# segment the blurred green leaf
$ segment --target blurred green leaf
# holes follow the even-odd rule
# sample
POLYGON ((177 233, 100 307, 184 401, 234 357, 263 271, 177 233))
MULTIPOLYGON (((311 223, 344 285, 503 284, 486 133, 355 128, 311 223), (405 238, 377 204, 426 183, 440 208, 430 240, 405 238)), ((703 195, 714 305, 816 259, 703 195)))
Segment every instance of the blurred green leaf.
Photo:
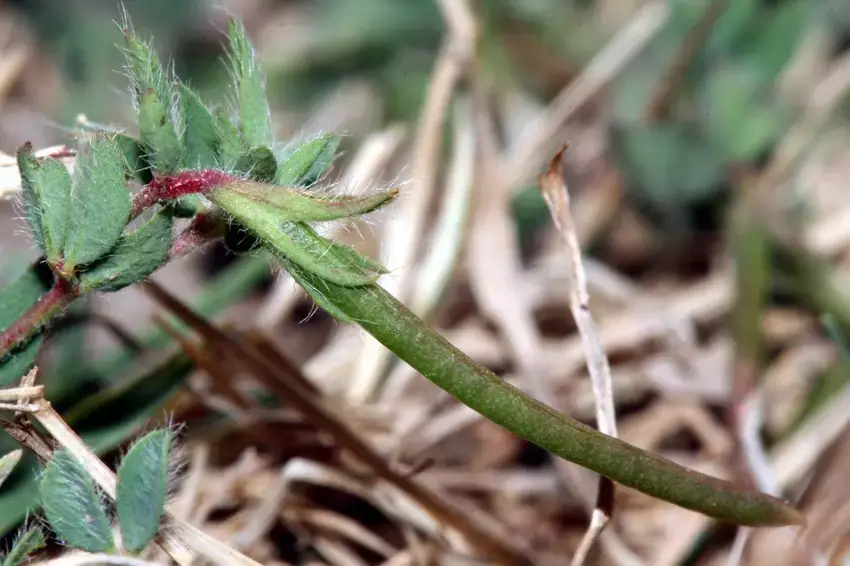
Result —
POLYGON ((632 125, 617 132, 613 140, 618 162, 630 185, 639 191, 640 198, 661 209, 666 210, 705 198, 723 181, 725 174, 724 164, 712 146, 695 132, 677 124, 648 126, 632 125))
POLYGON ((762 16, 750 26, 740 48, 738 55, 745 58, 756 69, 765 85, 773 83, 789 63, 799 44, 804 32, 813 21, 813 3, 809 0, 787 0, 777 4, 768 10, 763 10, 762 16))
POLYGON ((96 138, 78 153, 71 196, 71 213, 69 233, 65 246, 63 271, 70 272, 77 266, 92 262, 106 254, 119 239, 129 219, 131 204, 130 194, 125 184, 125 173, 122 153, 117 142, 112 138, 99 133, 96 138))
POLYGON ((757 92, 760 81, 749 65, 739 64, 729 64, 715 70, 707 79, 707 84, 702 93, 703 107, 707 115, 705 123, 707 133, 717 148, 727 160, 748 161, 755 158, 776 140, 789 123, 789 111, 764 93, 757 92))
MULTIPOLYGON (((51 283, 52 275, 45 268, 44 264, 35 264, 30 266, 20 275, 0 291, 0 328, 6 329, 38 301, 43 294, 49 290, 51 283)), ((0 360, 0 385, 7 386, 15 383, 33 367, 37 355, 44 338, 38 336, 20 350, 12 354, 5 359, 0 360)))
POLYGON ((51 527, 64 542, 74 548, 92 552, 110 553, 114 548, 114 541, 112 535, 110 522, 101 504, 101 499, 95 488, 92 478, 75 457, 65 447, 54 452, 46 468, 40 483, 40 490, 43 510, 51 527))
POLYGON ((23 453, 21 449, 16 449, 6 454, 0 458, 0 487, 3 484, 15 468, 19 462, 23 453))
POLYGON ((124 547, 132 553, 139 553, 144 549, 157 533, 165 507, 169 458, 171 443, 171 432, 165 428, 149 433, 135 442, 123 459, 117 475, 116 505, 124 547))
POLYGON ((18 152, 17 160, 22 180, 24 214, 35 240, 42 252, 46 254, 48 261, 54 264, 59 260, 63 250, 67 233, 71 190, 71 178, 65 166, 58 160, 49 158, 42 160, 37 159, 30 143, 26 143, 18 152))
POLYGON ((148 276, 165 263, 168 258, 172 243, 172 217, 169 210, 160 210, 151 219, 135 230, 123 236, 108 255, 84 270, 80 275, 80 287, 83 292, 89 292, 94 290, 105 291, 117 291, 148 276))

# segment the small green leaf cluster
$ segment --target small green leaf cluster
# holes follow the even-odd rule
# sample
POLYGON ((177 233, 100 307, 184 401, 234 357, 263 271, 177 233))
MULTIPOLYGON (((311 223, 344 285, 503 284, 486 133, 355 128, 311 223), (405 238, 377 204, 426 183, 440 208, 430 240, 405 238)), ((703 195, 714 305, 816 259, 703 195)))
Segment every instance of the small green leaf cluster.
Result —
MULTIPOLYGON (((37 158, 28 143, 17 152, 22 181, 25 218, 52 274, 45 277, 36 267, 0 292, 0 325, 6 333, 12 324, 41 301, 49 289, 54 303, 62 306, 89 292, 115 292, 147 277, 166 262, 174 251, 186 248, 174 235, 177 218, 213 218, 222 227, 208 231, 213 236, 245 232, 259 240, 276 241, 274 247, 285 262, 348 286, 372 284, 384 268, 343 245, 320 236, 308 223, 338 219, 369 212, 393 200, 397 193, 390 191, 361 198, 315 194, 297 188, 312 186, 328 170, 341 139, 337 135, 322 135, 302 142, 276 143, 265 91, 265 81, 242 24, 231 19, 228 30, 230 64, 234 93, 232 109, 210 106, 162 65, 150 44, 137 36, 129 24, 124 28, 126 69, 130 78, 139 128, 139 139, 99 127, 82 138, 73 175, 55 158, 37 158), (153 215, 131 229, 132 220, 152 208, 153 215), (210 202, 223 210, 226 215, 209 216, 210 202), (143 186, 132 198, 130 185, 143 186)), ((23 334, 10 336, 8 344, 0 343, 0 378, 14 380, 31 367, 40 346, 39 332, 61 309, 45 309, 23 334)))
POLYGON ((619 165, 639 200, 656 209, 671 212, 713 196, 728 182, 732 166, 758 162, 776 142, 793 118, 794 110, 775 88, 777 80, 790 61, 804 33, 815 21, 817 3, 806 0, 790 0, 779 3, 767 3, 756 0, 737 0, 727 2, 705 41, 688 57, 686 69, 672 68, 691 37, 710 0, 671 0, 668 20, 661 32, 618 79, 612 97, 615 125, 612 142, 619 165), (650 101, 672 80, 672 74, 683 74, 683 84, 673 95, 669 114, 656 121, 646 115, 650 101))
MULTIPOLYGON (((118 552, 108 511, 91 477, 80 462, 65 448, 55 452, 47 466, 39 486, 44 514, 50 526, 59 538, 71 547, 89 552, 112 554, 118 552)), ((171 430, 158 429, 140 438, 133 444, 119 467, 115 506, 123 549, 132 554, 140 554, 159 532, 167 497, 168 467, 172 441, 171 430)))

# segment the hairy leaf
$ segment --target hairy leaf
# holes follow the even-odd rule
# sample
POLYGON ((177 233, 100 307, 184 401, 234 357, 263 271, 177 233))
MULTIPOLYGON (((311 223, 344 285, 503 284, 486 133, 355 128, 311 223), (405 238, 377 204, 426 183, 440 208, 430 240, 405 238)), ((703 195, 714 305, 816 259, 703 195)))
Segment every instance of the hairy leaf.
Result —
POLYGON ((92 479, 83 467, 70 452, 63 448, 55 452, 47 466, 40 485, 42 504, 46 518, 57 535, 72 547, 90 552, 110 553, 114 548, 110 522, 103 508, 92 479))
POLYGON ((324 134, 314 139, 301 144, 279 164, 275 180, 275 184, 283 186, 305 186, 315 183, 328 169, 336 153, 341 138, 334 134, 324 134))
POLYGON ((186 124, 185 137, 185 152, 184 165, 189 168, 198 169, 214 168, 218 163, 218 149, 221 144, 220 139, 220 133, 213 115, 194 90, 183 84, 179 84, 179 90, 180 100, 186 124))
POLYGON ((279 210, 263 203, 258 202, 232 191, 220 190, 209 194, 210 200, 235 219, 255 236, 277 253, 306 270, 344 286, 357 286, 370 284, 378 278, 377 274, 368 272, 363 268, 367 262, 354 263, 350 253, 340 253, 339 248, 330 241, 320 236, 311 228, 305 224, 285 221, 279 210))
POLYGON ((129 219, 131 204, 130 195, 125 184, 124 158, 118 144, 113 138, 100 134, 85 149, 79 152, 72 188, 70 229, 65 246, 63 271, 71 274, 76 266, 93 262, 109 252, 120 237, 129 219))
POLYGON ((229 22, 229 29, 230 53, 232 68, 231 72, 237 89, 241 128, 244 138, 248 145, 253 147, 270 146, 274 142, 271 124, 271 116, 265 89, 265 81, 256 59, 256 54, 243 26, 239 21, 232 18, 229 22))
POLYGON ((16 537, 9 552, 3 559, 3 566, 16 566, 25 562, 29 555, 44 547, 46 543, 42 530, 39 526, 34 526, 25 530, 16 537))
MULTIPOLYGON (((31 266, 18 277, 0 291, 0 328, 5 330, 10 326, 31 307, 36 304, 43 294, 49 290, 51 283, 51 275, 44 264, 37 264, 31 266)), ((32 368, 43 340, 39 335, 14 352, 0 359, 0 386, 8 386, 16 382, 32 368)))
POLYGON ((150 159, 156 172, 162 174, 172 173, 181 165, 184 155, 184 148, 176 130, 174 122, 168 117, 168 110, 154 90, 149 89, 142 94, 139 107, 139 125, 142 143, 150 154, 150 159))
POLYGON ((126 70, 132 82, 137 99, 137 104, 141 102, 141 98, 146 91, 151 90, 156 92, 165 107, 170 107, 172 101, 172 81, 163 67, 158 57, 149 42, 142 41, 130 28, 124 30, 126 70))
POLYGON ((94 290, 107 291, 116 291, 134 283, 148 276, 166 262, 172 245, 172 217, 169 210, 160 210, 149 220, 139 228, 123 236, 108 255, 82 272, 80 276, 80 287, 83 292, 89 292, 94 290))
POLYGON ((274 155, 268 148, 262 147, 257 147, 250 150, 246 153, 242 155, 236 164, 236 171, 247 175, 252 179, 259 182, 272 182, 275 177, 277 167, 277 163, 274 155))
POLYGON ((281 211, 280 218, 290 221, 313 222, 334 220, 366 214, 392 202, 398 194, 398 189, 392 189, 361 197, 321 195, 302 190, 245 181, 231 184, 225 189, 216 189, 212 192, 223 190, 231 191, 257 202, 269 205, 281 211))
POLYGON ((152 180, 152 176, 149 164, 147 160, 144 148, 140 142, 124 134, 118 134, 114 136, 124 156, 125 164, 127 171, 128 178, 134 179, 143 184, 147 184, 152 180))
POLYGON ((57 160, 50 158, 39 161, 32 150, 32 146, 28 141, 18 152, 17 158, 22 184, 25 216, 35 240, 42 252, 46 254, 48 261, 54 264, 58 262, 64 247, 68 224, 71 189, 71 178, 65 166, 57 160))
POLYGON ((221 166, 227 169, 234 168, 236 164, 245 152, 246 148, 244 141, 239 131, 224 114, 220 113, 216 116, 216 124, 221 145, 219 152, 219 159, 221 166))
POLYGON ((171 433, 168 429, 154 430, 135 442, 122 461, 118 474, 116 503, 123 544, 128 551, 135 553, 141 552, 157 533, 165 506, 167 487, 168 463, 171 441, 171 433))

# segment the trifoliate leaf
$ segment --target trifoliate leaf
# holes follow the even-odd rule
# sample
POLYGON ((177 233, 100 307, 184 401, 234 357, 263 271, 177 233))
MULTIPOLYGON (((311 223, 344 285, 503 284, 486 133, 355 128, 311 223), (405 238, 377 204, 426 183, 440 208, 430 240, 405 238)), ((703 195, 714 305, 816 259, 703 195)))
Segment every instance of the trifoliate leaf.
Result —
POLYGON ((265 81, 256 59, 256 54, 243 26, 238 20, 230 19, 229 26, 230 53, 232 68, 232 73, 237 92, 240 115, 241 130, 248 145, 253 147, 270 146, 273 142, 270 111, 265 90, 265 81))
POLYGON ((118 473, 116 500, 120 529, 124 546, 128 550, 133 553, 141 552, 157 533, 165 507, 167 488, 168 462, 171 443, 171 434, 169 430, 163 429, 151 432, 135 442, 123 460, 118 473))
POLYGON ((16 537, 8 554, 4 557, 2 566, 17 566, 23 563, 28 559, 29 555, 44 547, 46 543, 41 527, 34 526, 25 530, 16 537))
POLYGON ((179 84, 180 103, 182 107, 186 124, 185 137, 185 157, 183 162, 186 167, 192 169, 205 169, 217 166, 217 156, 220 143, 220 137, 215 118, 196 92, 184 84, 179 84))
POLYGON ((69 231, 65 247, 63 272, 72 273, 75 267, 95 261, 110 251, 121 235, 128 221, 131 208, 130 194, 125 184, 125 174, 124 157, 118 144, 113 138, 100 134, 78 154, 71 196, 71 214, 69 231))
POLYGON ((172 244, 172 217, 169 210, 161 210, 139 228, 123 236, 108 255, 80 273, 80 287, 83 292, 96 291, 116 291, 139 281, 150 275, 167 261, 172 244))
POLYGON ((71 178, 65 166, 57 160, 50 158, 40 161, 36 158, 30 143, 26 143, 18 152, 17 158, 22 182, 25 218, 39 247, 46 256, 49 262, 55 264, 60 258, 64 247, 70 210, 71 178))
POLYGON ((139 125, 142 142, 150 155, 150 160, 156 172, 162 174, 172 173, 180 166, 184 156, 184 148, 176 130, 174 122, 170 119, 167 108, 154 90, 150 89, 142 94, 139 106, 139 125))
MULTIPOLYGON (((45 264, 36 264, 31 266, 16 279, 0 290, 0 327, 4 330, 10 326, 31 307, 36 304, 43 294, 49 290, 51 283, 52 275, 45 264)), ((0 386, 8 386, 16 382, 32 368, 43 340, 39 335, 0 360, 0 386)))
POLYGON ((72 547, 89 552, 110 553, 114 548, 111 526, 89 474, 70 452, 63 448, 55 452, 47 466, 40 485, 40 490, 43 510, 50 525, 59 537, 72 547))
POLYGON ((277 163, 274 155, 268 148, 262 147, 258 147, 250 150, 241 157, 237 162, 235 167, 237 171, 247 175, 253 180, 261 182, 272 182, 275 177, 277 167, 277 163))
POLYGON ((329 168, 340 142, 340 137, 334 134, 324 134, 300 145, 279 164, 275 181, 276 185, 289 186, 308 186, 316 182, 329 168))

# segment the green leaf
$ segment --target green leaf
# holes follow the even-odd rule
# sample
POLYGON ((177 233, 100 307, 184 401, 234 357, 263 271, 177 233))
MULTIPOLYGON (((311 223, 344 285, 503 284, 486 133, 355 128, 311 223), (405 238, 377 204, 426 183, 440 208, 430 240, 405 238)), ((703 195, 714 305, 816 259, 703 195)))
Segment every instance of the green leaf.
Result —
POLYGON ((808 0, 790 0, 777 4, 753 24, 749 29, 738 55, 745 58, 758 72, 765 86, 771 85, 787 66, 796 51, 806 29, 812 21, 812 2, 808 0))
POLYGON ((186 124, 184 165, 189 168, 200 169, 214 168, 218 163, 218 150, 220 143, 220 134, 216 124, 216 119, 194 90, 183 84, 178 84, 179 93, 186 124))
POLYGON ((141 102, 141 98, 146 91, 151 90, 157 92, 164 106, 170 107, 172 100, 172 82, 164 69, 158 57, 149 42, 142 41, 128 25, 124 31, 125 41, 125 67, 130 78, 136 95, 137 104, 141 102))
POLYGON ((306 186, 316 182, 328 169, 338 148, 341 138, 334 134, 324 134, 312 140, 300 144, 288 157, 280 160, 275 180, 275 184, 283 186, 306 186))
POLYGON ((166 174, 176 171, 181 164, 184 156, 184 148, 175 128, 176 124, 168 117, 168 109, 154 90, 150 89, 142 93, 139 109, 139 125, 142 142, 150 154, 150 159, 157 173, 166 174))
POLYGON ((235 167, 238 172, 248 175, 252 179, 259 182, 273 182, 276 173, 277 163, 274 155, 268 148, 262 147, 258 147, 250 150, 246 153, 238 160, 235 167))
MULTIPOLYGON (((51 283, 52 275, 43 263, 30 266, 17 278, 0 291, 0 328, 6 329, 10 326, 31 307, 36 304, 43 294, 49 290, 51 283)), ((8 386, 15 383, 33 367, 37 355, 44 338, 39 336, 32 340, 16 352, 10 354, 0 360, 0 386, 8 386)))
POLYGON ((90 552, 110 553, 115 548, 110 522, 101 504, 101 500, 96 490, 92 479, 85 469, 68 450, 63 448, 56 451, 47 466, 40 484, 40 489, 43 509, 48 522, 59 537, 72 547, 90 552))
POLYGON ((63 272, 72 273, 75 267, 95 261, 110 251, 121 236, 130 216, 131 200, 125 182, 124 157, 115 139, 99 134, 85 149, 79 152, 72 188, 70 228, 65 247, 63 272))
POLYGON ((151 432, 135 442, 122 461, 118 474, 116 502, 123 544, 129 552, 138 553, 144 549, 157 533, 164 510, 167 492, 168 463, 171 441, 171 434, 169 430, 164 429, 151 432))
POLYGON ((21 449, 17 449, 4 455, 0 460, 0 487, 3 484, 18 464, 23 453, 21 449))
MULTIPOLYGON (((183 353, 178 353, 152 368, 101 392, 88 396, 62 415, 96 454, 102 455, 117 448, 135 434, 162 410, 163 406, 184 386, 194 366, 189 358, 183 353)), ((26 465, 21 465, 23 480, 7 486, 0 495, 0 534, 5 534, 22 520, 26 513, 36 510, 35 503, 38 493, 38 485, 34 478, 38 470, 38 465, 34 458, 26 458, 26 465)), ((245 276, 248 270, 238 268, 249 264, 263 267, 268 273, 268 258, 249 257, 221 282, 229 284, 245 276)), ((131 362, 123 354, 120 360, 107 360, 116 366, 125 367, 131 362)), ((221 301, 216 301, 215 305, 220 307, 221 301)), ((221 299, 217 296, 210 299, 221 299)))
POLYGON ((392 189, 361 197, 322 195, 302 190, 245 181, 228 185, 226 189, 214 189, 213 193, 223 190, 231 191, 259 203, 265 204, 278 209, 282 220, 306 222, 329 221, 366 214, 386 205, 393 201, 398 195, 398 189, 392 189))
POLYGON ((71 178, 65 166, 57 160, 50 158, 39 161, 34 154, 31 143, 27 142, 18 152, 17 159, 22 182, 25 218, 41 251, 45 253, 49 262, 55 265, 59 260, 65 243, 70 206, 71 186, 71 178))
POLYGON ((257 62, 253 46, 247 36, 245 29, 239 21, 232 18, 229 22, 229 37, 230 45, 229 50, 231 59, 233 79, 236 85, 240 115, 241 130, 248 145, 253 147, 270 146, 274 143, 271 122, 271 115, 265 90, 265 81, 257 62))
POLYGON ((242 156, 246 149, 245 144, 238 129, 232 123, 224 114, 220 113, 216 117, 216 123, 218 134, 221 144, 219 157, 220 165, 226 169, 234 168, 236 164, 242 156))
POLYGON ((618 162, 632 185, 638 190, 641 198, 659 209, 665 210, 703 199, 718 187, 725 175, 724 164, 712 146, 696 134, 677 124, 652 126, 631 125, 617 132, 614 138, 614 147, 618 162))
POLYGON ((748 64, 731 64, 716 69, 707 79, 707 84, 701 93, 703 107, 708 117, 705 123, 707 132, 714 144, 727 159, 745 161, 754 159, 774 142, 786 127, 790 118, 788 110, 768 95, 758 92, 760 78, 748 64))
POLYGON ((340 253, 333 243, 319 235, 308 226, 302 223, 285 221, 278 209, 258 202, 232 191, 215 191, 208 196, 211 201, 236 220, 252 234, 280 255, 304 269, 343 286, 357 286, 369 284, 375 281, 379 275, 372 273, 367 273, 362 266, 352 261, 350 254, 340 253))
POLYGON ((16 566, 25 562, 30 555, 46 545, 45 539, 41 527, 34 526, 27 529, 17 536, 12 544, 12 548, 3 560, 3 566, 16 566))
POLYGON ((124 156, 125 164, 127 171, 127 175, 129 179, 134 179, 143 184, 147 184, 152 180, 152 176, 149 163, 147 161, 144 148, 140 142, 126 135, 118 134, 114 136, 124 156))
POLYGON ((709 50, 721 56, 728 56, 739 43, 747 37, 750 28, 757 20, 762 7, 762 0, 734 0, 726 2, 726 8, 713 27, 708 43, 709 50))
POLYGON ((94 290, 107 291, 116 291, 137 282, 151 274, 167 261, 172 243, 172 217, 169 210, 160 210, 150 220, 134 231, 122 236, 110 254, 92 265, 80 274, 80 287, 83 292, 89 292, 94 290))

